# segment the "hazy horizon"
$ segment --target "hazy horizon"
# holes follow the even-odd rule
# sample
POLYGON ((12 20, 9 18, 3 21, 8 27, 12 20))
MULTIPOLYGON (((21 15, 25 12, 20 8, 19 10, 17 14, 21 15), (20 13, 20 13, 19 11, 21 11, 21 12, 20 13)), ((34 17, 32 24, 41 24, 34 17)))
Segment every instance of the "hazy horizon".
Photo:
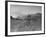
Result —
POLYGON ((42 7, 40 6, 30 6, 18 5, 10 5, 10 15, 13 16, 17 17, 18 16, 23 16, 29 14, 34 14, 38 12, 41 13, 42 11, 42 7))

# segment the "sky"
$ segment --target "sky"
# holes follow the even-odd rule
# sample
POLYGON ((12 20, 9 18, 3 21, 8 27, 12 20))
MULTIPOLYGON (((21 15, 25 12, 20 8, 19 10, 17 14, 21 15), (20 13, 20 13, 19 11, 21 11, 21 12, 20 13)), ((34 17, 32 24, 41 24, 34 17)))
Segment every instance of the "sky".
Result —
POLYGON ((23 16, 29 14, 41 13, 42 11, 42 7, 40 6, 30 6, 26 5, 28 6, 24 5, 10 5, 10 15, 13 16, 17 17, 18 16, 23 16))

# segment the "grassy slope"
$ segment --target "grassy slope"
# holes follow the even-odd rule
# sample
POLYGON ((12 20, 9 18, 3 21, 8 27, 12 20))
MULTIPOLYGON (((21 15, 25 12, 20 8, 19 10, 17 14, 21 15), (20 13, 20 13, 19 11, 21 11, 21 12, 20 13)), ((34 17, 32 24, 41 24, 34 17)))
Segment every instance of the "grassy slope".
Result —
MULTIPOLYGON (((39 19, 36 21, 30 21, 30 25, 28 26, 25 25, 28 24, 26 22, 28 21, 22 20, 15 20, 11 19, 11 31, 36 31, 41 29, 40 19, 39 19), (25 23, 26 23, 26 24, 25 24, 25 23)), ((36 18, 34 16, 31 17, 36 18)))

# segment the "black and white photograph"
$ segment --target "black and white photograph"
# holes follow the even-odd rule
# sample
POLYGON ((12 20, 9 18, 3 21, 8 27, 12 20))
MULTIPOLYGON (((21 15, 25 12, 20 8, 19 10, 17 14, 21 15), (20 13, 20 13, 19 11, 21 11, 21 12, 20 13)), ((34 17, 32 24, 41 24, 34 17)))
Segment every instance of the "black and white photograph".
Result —
POLYGON ((7 23, 8 29, 8 35, 16 35, 27 34, 31 34, 44 33, 44 4, 40 4, 34 3, 36 4, 32 3, 24 3, 20 2, 22 3, 18 2, 8 2, 8 6, 7 4, 8 10, 7 9, 8 13, 8 25, 7 23))

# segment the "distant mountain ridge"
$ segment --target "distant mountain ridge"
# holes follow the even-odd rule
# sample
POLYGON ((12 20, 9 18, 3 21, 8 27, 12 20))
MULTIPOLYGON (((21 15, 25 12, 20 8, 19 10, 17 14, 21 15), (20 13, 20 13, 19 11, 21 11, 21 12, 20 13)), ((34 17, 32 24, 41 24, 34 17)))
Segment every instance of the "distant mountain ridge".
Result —
POLYGON ((12 18, 14 17, 10 16, 11 19, 21 20, 20 19, 22 20, 23 19, 29 18, 27 19, 34 18, 40 18, 41 17, 41 13, 38 13, 34 14, 30 15, 30 14, 20 17, 20 16, 16 18, 12 18))

